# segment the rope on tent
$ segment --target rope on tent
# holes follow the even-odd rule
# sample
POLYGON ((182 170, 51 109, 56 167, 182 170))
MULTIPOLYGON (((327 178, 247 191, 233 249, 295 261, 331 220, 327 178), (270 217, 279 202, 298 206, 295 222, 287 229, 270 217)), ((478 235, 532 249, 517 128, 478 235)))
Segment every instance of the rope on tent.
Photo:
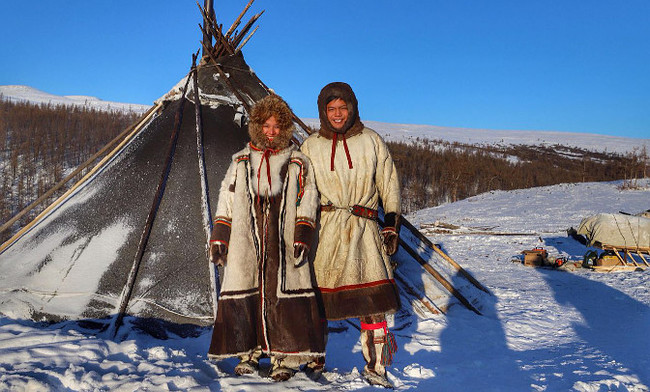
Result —
MULTIPOLYGON (((175 126, 170 140, 167 157, 155 195, 143 230, 134 262, 121 296, 120 305, 117 316, 111 326, 112 332, 112 336, 116 337, 117 331, 121 325, 126 312, 127 307, 131 297, 139 269, 151 232, 152 227, 165 191, 167 181, 171 168, 180 130, 182 123, 185 99, 191 75, 188 75, 178 109, 175 116, 175 126)), ((193 63, 189 74, 196 71, 196 56, 193 56, 193 63)))

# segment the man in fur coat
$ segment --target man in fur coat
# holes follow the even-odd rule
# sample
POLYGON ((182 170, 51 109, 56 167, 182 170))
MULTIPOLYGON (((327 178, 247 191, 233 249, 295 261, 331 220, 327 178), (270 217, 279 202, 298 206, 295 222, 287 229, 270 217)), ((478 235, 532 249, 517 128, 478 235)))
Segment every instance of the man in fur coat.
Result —
POLYGON ((389 364, 396 345, 386 326, 385 314, 398 311, 400 304, 389 256, 397 251, 400 208, 399 180, 393 161, 385 143, 377 133, 362 124, 359 117, 357 99, 350 86, 341 82, 334 82, 324 87, 318 97, 320 131, 310 136, 301 146, 301 150, 311 161, 321 201, 319 240, 314 261, 317 282, 322 295, 327 319, 334 320, 360 317, 362 350, 366 363, 364 374, 370 383, 392 387, 386 376, 385 366, 389 364), (384 230, 379 231, 377 211, 381 201, 385 214, 384 230))
POLYGON ((315 232, 315 223, 318 206, 318 195, 309 161, 291 142, 293 125, 290 108, 279 96, 271 95, 261 100, 253 107, 249 124, 250 144, 235 155, 221 186, 210 244, 211 261, 224 266, 217 313, 208 357, 218 359, 237 356, 241 359, 234 371, 238 374, 254 373, 257 369, 259 360, 263 355, 270 356, 273 367, 269 377, 281 382, 291 377, 300 365, 324 354, 326 325, 317 298, 317 289, 313 283, 313 268, 307 257, 315 232))

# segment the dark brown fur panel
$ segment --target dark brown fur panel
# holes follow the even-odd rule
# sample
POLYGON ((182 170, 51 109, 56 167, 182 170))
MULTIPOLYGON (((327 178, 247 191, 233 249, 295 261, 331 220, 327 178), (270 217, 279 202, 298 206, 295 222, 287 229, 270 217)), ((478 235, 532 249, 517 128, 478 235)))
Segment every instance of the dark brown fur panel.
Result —
POLYGON ((395 313, 400 307, 400 302, 397 290, 397 286, 393 283, 388 283, 372 287, 337 291, 335 292, 322 292, 322 297, 326 316, 328 320, 339 320, 349 318, 357 318, 376 314, 395 313))
POLYGON ((261 341, 257 328, 259 316, 259 311, 260 307, 258 295, 253 295, 240 299, 236 299, 220 300, 209 350, 209 354, 217 356, 224 356, 251 351, 260 345, 261 341))

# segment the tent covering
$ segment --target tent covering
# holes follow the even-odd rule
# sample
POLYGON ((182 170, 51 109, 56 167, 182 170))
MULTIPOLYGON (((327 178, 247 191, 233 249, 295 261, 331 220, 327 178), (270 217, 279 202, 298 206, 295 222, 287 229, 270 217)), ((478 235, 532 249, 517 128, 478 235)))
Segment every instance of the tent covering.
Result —
POLYGON ((54 321, 65 319, 99 319, 117 314, 145 225, 168 154, 170 139, 180 104, 185 100, 181 127, 165 189, 137 275, 126 313, 138 317, 165 320, 180 324, 211 325, 214 317, 215 280, 206 252, 208 229, 205 216, 211 205, 216 206, 219 186, 234 153, 246 145, 248 134, 241 118, 244 109, 232 92, 230 85, 246 92, 246 98, 254 102, 267 94, 240 54, 219 59, 220 65, 231 77, 226 84, 212 66, 206 65, 198 68, 198 81, 204 130, 202 140, 197 139, 192 83, 185 98, 174 88, 159 101, 162 105, 153 117, 141 126, 137 134, 90 178, 29 230, 0 252, 0 312, 15 318, 54 321), (201 154, 205 156, 206 190, 201 184, 201 154))

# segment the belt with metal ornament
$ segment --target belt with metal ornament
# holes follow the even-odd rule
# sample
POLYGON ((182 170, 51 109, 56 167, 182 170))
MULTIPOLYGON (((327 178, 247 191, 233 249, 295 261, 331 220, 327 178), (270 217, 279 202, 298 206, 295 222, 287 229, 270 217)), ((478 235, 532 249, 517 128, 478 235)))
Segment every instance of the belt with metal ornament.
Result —
POLYGON ((378 220, 378 210, 359 205, 356 205, 348 207, 339 207, 329 203, 321 206, 320 205, 321 211, 333 211, 337 209, 347 210, 349 212, 353 215, 361 217, 372 220, 378 220))

